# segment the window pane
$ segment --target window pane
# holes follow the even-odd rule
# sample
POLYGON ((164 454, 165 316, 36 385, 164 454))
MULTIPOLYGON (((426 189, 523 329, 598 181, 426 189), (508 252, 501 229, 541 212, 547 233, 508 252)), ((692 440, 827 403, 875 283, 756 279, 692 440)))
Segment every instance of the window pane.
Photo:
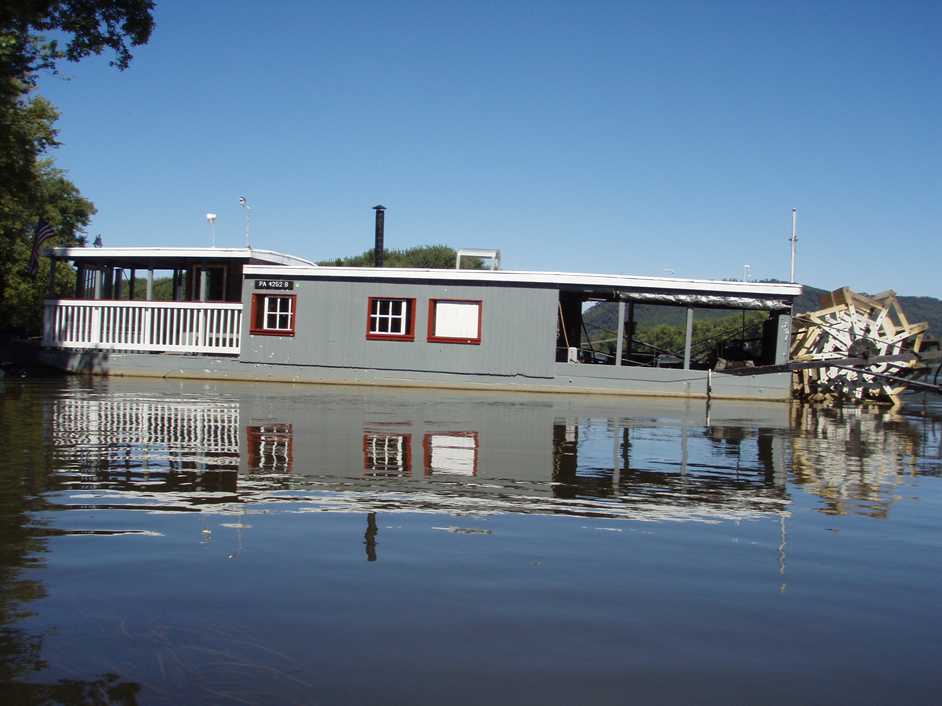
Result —
POLYGON ((370 305, 369 324, 368 333, 373 334, 403 337, 409 335, 411 328, 411 312, 414 305, 413 300, 395 299, 372 299, 370 305))
POLYGON ((252 323, 254 329, 261 330, 284 332, 292 333, 293 329, 294 317, 294 296, 253 295, 253 301, 255 312, 255 319, 252 323))

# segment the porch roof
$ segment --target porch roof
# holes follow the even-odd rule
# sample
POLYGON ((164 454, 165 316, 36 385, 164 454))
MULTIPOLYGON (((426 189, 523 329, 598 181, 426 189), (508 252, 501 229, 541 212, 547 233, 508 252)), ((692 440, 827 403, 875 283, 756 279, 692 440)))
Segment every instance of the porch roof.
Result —
POLYGON ((274 251, 248 248, 198 248, 176 247, 57 247, 48 250, 46 254, 59 258, 86 263, 104 262, 160 267, 161 263, 170 263, 206 261, 239 261, 249 264, 275 266, 298 266, 308 268, 317 268, 314 263, 303 258, 274 251))

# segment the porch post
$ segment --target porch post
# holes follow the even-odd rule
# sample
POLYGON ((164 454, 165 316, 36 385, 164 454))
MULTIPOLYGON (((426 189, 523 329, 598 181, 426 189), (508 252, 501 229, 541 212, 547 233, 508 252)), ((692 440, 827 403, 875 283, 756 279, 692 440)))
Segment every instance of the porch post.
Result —
POLYGON ((690 370, 693 327, 693 309, 688 307, 686 311, 686 329, 685 338, 684 361, 683 369, 690 370))
MULTIPOLYGON (((149 307, 144 310, 143 325, 143 342, 147 345, 153 345, 155 334, 153 327, 153 309, 149 307)), ((148 302, 153 300, 154 276, 154 269, 152 266, 148 268, 147 273, 145 297, 148 302)))
POLYGON ((94 299, 99 300, 102 298, 103 278, 104 273, 100 266, 94 270, 94 299))
POLYGON ((135 297, 136 279, 136 268, 132 267, 130 268, 129 289, 129 293, 128 297, 129 301, 133 301, 135 297))
POLYGON ((76 280, 74 290, 74 298, 79 299, 85 299, 85 284, 86 274, 84 266, 80 264, 76 264, 76 280))
POLYGON ((628 309, 627 336, 626 356, 630 359, 632 355, 632 349, 634 329, 634 302, 628 302, 628 309))
POLYGON ((625 305, 624 300, 620 300, 618 304, 617 334, 616 351, 616 355, 615 366, 622 366, 623 343, 624 335, 625 305))
POLYGON ((124 268, 118 267, 112 270, 113 278, 112 298, 116 300, 121 299, 121 281, 124 268))
POLYGON ((774 362, 777 366, 787 363, 790 357, 791 333, 791 316, 786 314, 782 314, 777 317, 778 329, 776 339, 776 350, 774 362))
POLYGON ((199 301, 203 302, 207 301, 208 295, 208 277, 209 273, 207 268, 203 267, 198 269, 199 275, 199 301))
POLYGON ((57 259, 54 255, 50 255, 50 261, 47 288, 47 297, 52 299, 54 292, 55 277, 56 271, 57 259))

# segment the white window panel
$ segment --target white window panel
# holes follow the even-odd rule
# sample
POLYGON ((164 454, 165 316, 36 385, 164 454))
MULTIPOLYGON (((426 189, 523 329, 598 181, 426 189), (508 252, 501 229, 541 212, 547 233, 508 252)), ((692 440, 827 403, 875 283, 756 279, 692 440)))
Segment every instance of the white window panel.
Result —
POLYGON ((444 338, 475 339, 479 338, 479 313, 480 303, 438 301, 435 306, 435 325, 434 336, 444 338))

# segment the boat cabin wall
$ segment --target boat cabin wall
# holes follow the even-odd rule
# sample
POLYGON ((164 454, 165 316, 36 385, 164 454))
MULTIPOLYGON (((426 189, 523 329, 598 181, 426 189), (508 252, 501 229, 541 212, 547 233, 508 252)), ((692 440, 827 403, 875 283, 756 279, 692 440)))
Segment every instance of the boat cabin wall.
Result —
POLYGON ((285 290, 272 290, 273 282, 250 276, 244 280, 242 293, 246 322, 243 328, 240 359, 247 363, 324 366, 332 367, 550 378, 554 375, 558 291, 554 289, 483 285, 296 279, 284 284, 285 290), (472 326, 475 313, 479 316, 478 341, 463 327, 472 326), (405 325, 408 330, 402 336, 388 335, 405 325), (453 326, 442 324, 446 316, 453 317, 453 326), (456 339, 458 330, 470 338, 456 339), (403 305, 385 305, 400 300, 403 305), (399 319, 404 311, 408 322, 399 319))

